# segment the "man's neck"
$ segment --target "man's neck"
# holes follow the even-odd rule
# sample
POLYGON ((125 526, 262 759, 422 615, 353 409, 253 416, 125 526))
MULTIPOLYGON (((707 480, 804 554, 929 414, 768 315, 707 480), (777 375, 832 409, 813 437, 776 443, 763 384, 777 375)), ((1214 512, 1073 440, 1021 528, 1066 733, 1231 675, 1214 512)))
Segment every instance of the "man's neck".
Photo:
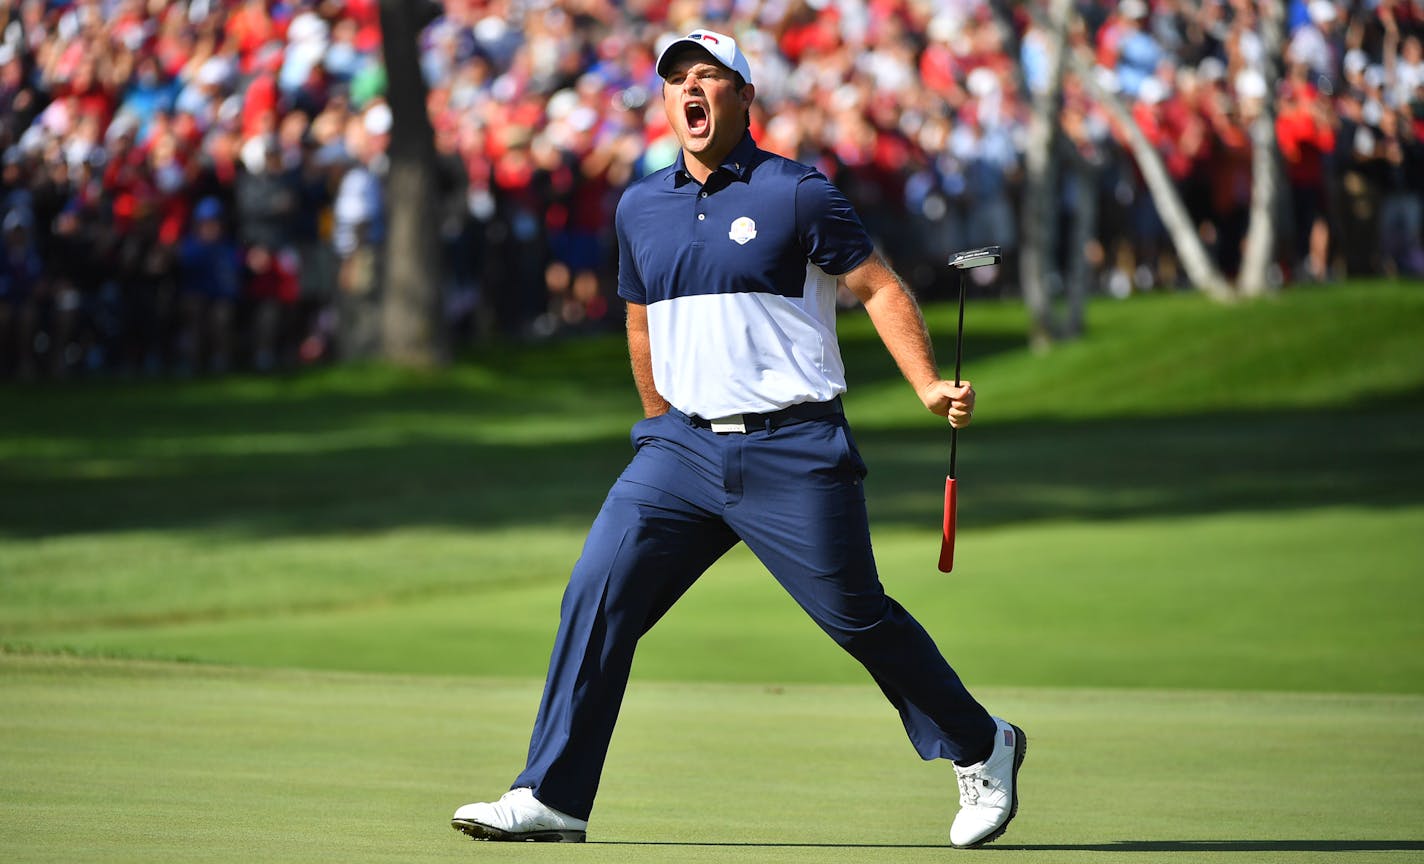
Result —
POLYGON ((705 185, 708 178, 719 169, 728 157, 747 136, 748 131, 744 128, 734 144, 715 154, 707 151, 697 154, 689 153, 686 149, 682 151, 684 167, 687 172, 697 183, 705 185))
POLYGON ((709 163, 702 160, 708 154, 695 155, 683 150, 684 166, 688 174, 699 184, 705 184, 707 180, 721 165, 727 154, 723 153, 709 163))

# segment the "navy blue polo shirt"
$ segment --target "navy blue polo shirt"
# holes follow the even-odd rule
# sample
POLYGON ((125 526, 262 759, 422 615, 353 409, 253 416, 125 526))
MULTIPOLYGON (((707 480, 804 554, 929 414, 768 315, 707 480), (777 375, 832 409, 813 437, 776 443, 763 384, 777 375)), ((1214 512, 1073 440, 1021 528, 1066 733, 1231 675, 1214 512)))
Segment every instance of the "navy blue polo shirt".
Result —
POLYGON ((616 222, 619 253, 618 293, 627 301, 647 306, 654 381, 659 393, 681 411, 711 419, 736 413, 767 411, 806 401, 826 401, 845 390, 844 370, 835 333, 837 278, 869 258, 874 246, 847 198, 816 169, 759 149, 748 133, 703 185, 691 178, 681 153, 674 164, 631 185, 618 204, 616 222))

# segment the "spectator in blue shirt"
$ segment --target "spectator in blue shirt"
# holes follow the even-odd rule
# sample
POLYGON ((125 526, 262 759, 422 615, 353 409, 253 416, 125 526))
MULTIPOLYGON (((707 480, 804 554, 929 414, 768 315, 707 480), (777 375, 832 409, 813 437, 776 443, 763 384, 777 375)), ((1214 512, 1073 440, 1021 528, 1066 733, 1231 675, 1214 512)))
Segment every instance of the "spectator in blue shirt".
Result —
POLYGON ((1116 72, 1123 92, 1135 98, 1144 80, 1155 75, 1165 53, 1154 37, 1146 30, 1147 9, 1144 0, 1126 0, 1119 6, 1127 30, 1121 38, 1116 72))
POLYGON ((215 373, 226 371, 231 365, 233 313, 242 292, 242 253, 225 225, 222 204, 213 196, 201 200, 194 208, 191 228, 181 241, 178 252, 179 286, 182 321, 179 342, 180 361, 188 371, 195 372, 205 366, 215 373))
POLYGON ((44 267, 34 242, 32 217, 26 209, 15 208, 6 213, 0 225, 0 371, 12 367, 21 378, 33 376, 35 359, 33 345, 39 298, 44 282, 44 267))
POLYGON ((155 55, 142 55, 139 60, 136 73, 116 113, 131 115, 138 120, 138 141, 147 141, 149 128, 155 116, 161 113, 170 113, 173 109, 178 91, 176 83, 165 79, 155 55))

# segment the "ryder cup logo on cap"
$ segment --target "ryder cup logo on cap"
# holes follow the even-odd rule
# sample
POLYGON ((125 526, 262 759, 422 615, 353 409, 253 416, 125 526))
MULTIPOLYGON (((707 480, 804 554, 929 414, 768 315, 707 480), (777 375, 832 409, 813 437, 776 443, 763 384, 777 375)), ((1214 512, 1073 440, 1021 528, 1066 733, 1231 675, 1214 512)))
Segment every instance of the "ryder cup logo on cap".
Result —
POLYGON ((746 83, 752 83, 752 78, 749 63, 734 39, 730 36, 712 31, 699 29, 669 43, 660 54, 656 67, 659 77, 665 77, 673 59, 689 46, 703 49, 718 63, 739 74, 746 83))

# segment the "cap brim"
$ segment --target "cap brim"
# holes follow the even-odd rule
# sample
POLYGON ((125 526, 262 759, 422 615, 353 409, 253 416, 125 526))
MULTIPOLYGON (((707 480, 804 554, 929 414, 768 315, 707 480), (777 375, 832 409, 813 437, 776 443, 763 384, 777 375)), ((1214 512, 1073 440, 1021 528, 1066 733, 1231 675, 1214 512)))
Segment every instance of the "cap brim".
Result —
POLYGON ((688 51, 695 50, 719 66, 730 69, 704 46, 695 40, 683 38, 670 43, 660 55, 656 68, 657 73, 660 78, 666 78, 669 69, 677 59, 688 51))

